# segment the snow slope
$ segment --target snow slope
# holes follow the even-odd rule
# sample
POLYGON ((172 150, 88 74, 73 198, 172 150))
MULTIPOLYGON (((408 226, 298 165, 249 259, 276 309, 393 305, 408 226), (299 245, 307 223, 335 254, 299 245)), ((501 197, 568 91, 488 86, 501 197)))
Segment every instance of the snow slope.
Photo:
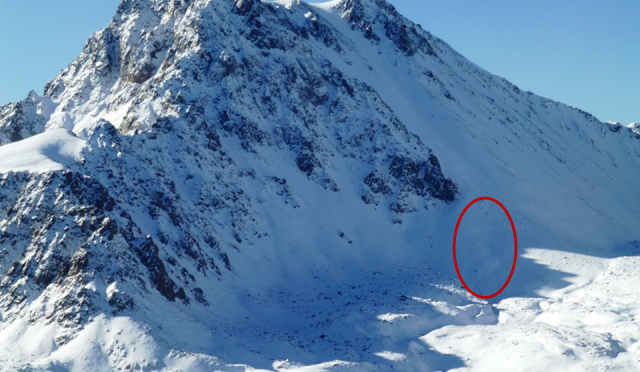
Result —
MULTIPOLYGON (((343 0, 314 5, 296 1, 261 2, 253 0, 123 0, 109 26, 90 37, 79 57, 46 86, 43 98, 33 94, 23 101, 0 108, 0 312, 0 370, 327 370, 523 370, 632 368, 638 359, 634 304, 640 299, 632 276, 638 245, 640 142, 636 126, 602 123, 583 111, 528 93, 472 64, 442 41, 402 17, 384 0, 343 0), (492 196, 507 206, 516 226, 520 253, 513 280, 503 293, 489 301, 478 300, 462 289, 454 268, 451 246, 455 222, 467 203, 480 196, 492 196)), ((459 228, 459 262, 467 284, 486 295, 501 287, 513 258, 511 230, 501 209, 484 201, 470 209, 459 228)))
POLYGON ((81 154, 86 142, 63 129, 56 129, 50 131, 44 132, 20 141, 11 143, 4 146, 0 147, 0 172, 4 173, 11 172, 44 172, 64 169, 65 165, 78 162, 81 158, 81 154))

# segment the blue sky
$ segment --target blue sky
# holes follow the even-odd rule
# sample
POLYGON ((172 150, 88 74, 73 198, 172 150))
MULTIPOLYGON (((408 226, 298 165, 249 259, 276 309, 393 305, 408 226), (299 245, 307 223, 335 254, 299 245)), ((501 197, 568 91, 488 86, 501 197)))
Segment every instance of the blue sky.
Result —
MULTIPOLYGON (((601 120, 615 120, 623 123, 640 122, 640 1, 634 0, 554 0, 519 1, 507 0, 390 0, 402 14, 444 40, 472 61, 489 71, 506 78, 523 89, 575 106, 592 113, 601 120)), ((0 105, 22 99, 33 89, 41 95, 44 84, 75 58, 89 35, 108 24, 117 7, 119 0, 0 0, 0 105)))
POLYGON ((0 105, 24 99, 32 89, 41 95, 47 81, 51 80, 80 53, 87 38, 96 31, 108 25, 117 8, 119 0, 0 0, 0 105))

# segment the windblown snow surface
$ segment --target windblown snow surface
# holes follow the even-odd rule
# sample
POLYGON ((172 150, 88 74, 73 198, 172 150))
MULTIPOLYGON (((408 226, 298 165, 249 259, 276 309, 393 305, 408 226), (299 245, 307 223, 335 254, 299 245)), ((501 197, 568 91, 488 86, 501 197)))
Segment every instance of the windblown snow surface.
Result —
POLYGON ((39 134, 32 137, 0 147, 0 172, 4 173, 11 172, 44 172, 64 169, 66 165, 79 161, 84 147, 84 141, 78 138, 74 135, 63 129, 55 129, 39 134))
MULTIPOLYGON (((318 4, 294 1, 216 0, 123 0, 111 24, 89 38, 81 55, 45 87, 45 92, 0 109, 0 371, 248 371, 267 370, 332 371, 565 371, 640 370, 640 126, 603 123, 588 113, 523 91, 466 60, 445 43, 402 17, 385 0, 340 0, 318 4), (482 195, 498 199, 509 211, 517 232, 519 257, 510 286, 489 301, 474 297, 463 288, 453 266, 452 241, 457 219, 467 204, 482 195)), ((458 230, 457 257, 464 280, 475 291, 484 295, 496 292, 507 279, 514 255, 514 237, 506 215, 496 204, 481 200, 466 212, 458 230)))

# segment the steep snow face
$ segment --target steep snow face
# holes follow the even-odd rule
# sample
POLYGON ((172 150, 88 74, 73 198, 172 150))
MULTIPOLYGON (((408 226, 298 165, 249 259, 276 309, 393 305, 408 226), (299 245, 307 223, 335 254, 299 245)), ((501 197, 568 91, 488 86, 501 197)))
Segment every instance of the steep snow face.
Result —
MULTIPOLYGON (((13 368, 89 370, 108 368, 209 370, 265 368, 354 369, 443 369, 490 365, 473 343, 457 345, 457 357, 449 355, 450 339, 464 339, 471 328, 503 333, 492 346, 499 351, 513 324, 526 328, 533 316, 527 312, 543 302, 523 302, 522 297, 546 296, 569 285, 561 272, 575 273, 581 286, 591 282, 617 256, 631 254, 640 234, 634 223, 640 217, 638 180, 640 155, 638 127, 601 123, 585 112, 533 95, 473 65, 441 41, 399 15, 392 6, 381 0, 343 0, 314 5, 297 1, 213 0, 123 0, 110 26, 91 36, 78 58, 46 87, 44 97, 34 95, 0 110, 0 272, 0 340, 0 364, 13 368), (512 283, 493 305, 470 297, 458 283, 452 263, 451 240, 457 217, 467 203, 483 195, 497 197, 509 210, 515 222, 521 248, 544 247, 543 253, 521 255, 512 283), (551 264, 562 251, 590 270, 551 264), (35 335, 39 341, 29 348, 19 348, 35 335), (587 254, 604 257, 599 260, 580 258, 587 254), (516 324, 506 321, 520 312, 516 324)), ((473 242, 481 234, 486 253, 509 252, 509 226, 494 227, 497 216, 479 208, 465 216, 460 241, 473 242)), ((586 326, 556 338, 595 341, 571 344, 579 358, 612 358, 631 345, 615 343, 599 329, 586 326)), ((500 256, 487 259, 468 248, 463 268, 471 281, 486 281, 488 290, 505 279, 500 256)), ((621 299, 613 304, 626 312, 621 299)))

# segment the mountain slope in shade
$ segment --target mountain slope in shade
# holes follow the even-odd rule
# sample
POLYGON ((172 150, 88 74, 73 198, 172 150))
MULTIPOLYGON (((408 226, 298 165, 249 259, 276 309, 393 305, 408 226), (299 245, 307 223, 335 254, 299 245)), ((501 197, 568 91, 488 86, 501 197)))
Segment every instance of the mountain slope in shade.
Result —
MULTIPOLYGON (((123 0, 109 26, 93 35, 78 58, 45 87, 44 97, 33 93, 23 101, 0 108, 0 224, 0 368, 7 370, 249 370, 253 369, 370 370, 519 369, 496 363, 496 355, 522 356, 522 366, 546 371, 551 364, 578 370, 606 367, 628 368, 638 357, 632 302, 640 298, 628 283, 638 246, 640 142, 637 126, 602 123, 586 112, 526 92, 474 65, 431 34, 402 17, 384 0, 344 0, 312 5, 296 1, 262 2, 251 0, 123 0), (461 286, 452 263, 451 242, 456 220, 467 203, 480 196, 493 196, 506 206, 515 222, 521 254, 510 286, 490 303, 473 298, 461 286), (585 315, 572 323, 566 318, 573 313, 585 315)), ((493 293, 504 281, 514 254, 504 216, 483 207, 469 211, 461 235, 469 243, 460 259, 467 282, 484 293, 493 293)))

